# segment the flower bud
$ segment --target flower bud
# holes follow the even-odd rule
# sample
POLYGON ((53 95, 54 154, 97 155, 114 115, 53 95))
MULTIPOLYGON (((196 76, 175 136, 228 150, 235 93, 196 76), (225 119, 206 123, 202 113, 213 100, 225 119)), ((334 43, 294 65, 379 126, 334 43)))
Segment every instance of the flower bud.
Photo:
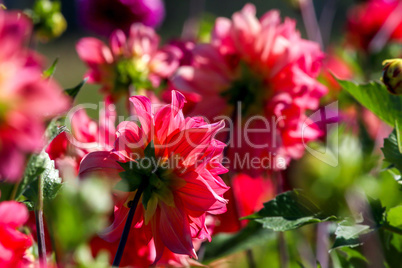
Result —
POLYGON ((32 17, 37 35, 40 40, 45 42, 51 39, 59 37, 65 30, 67 26, 66 21, 61 12, 61 5, 59 1, 40 0, 36 1, 32 11, 32 17))
POLYGON ((386 86, 389 92, 393 94, 398 95, 402 94, 402 59, 391 59, 389 60, 385 60, 383 63, 383 68, 382 81, 386 86))

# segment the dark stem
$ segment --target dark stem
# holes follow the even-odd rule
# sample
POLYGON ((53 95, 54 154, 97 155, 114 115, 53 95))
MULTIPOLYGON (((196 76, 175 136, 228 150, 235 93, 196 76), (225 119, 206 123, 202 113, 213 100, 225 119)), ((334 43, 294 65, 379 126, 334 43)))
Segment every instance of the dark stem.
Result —
POLYGON ((39 176, 38 181, 38 202, 35 211, 35 217, 37 234, 37 238, 38 250, 40 267, 46 267, 46 254, 45 233, 44 228, 43 207, 43 180, 42 176, 39 176))
POLYGON ((125 247, 131 227, 134 215, 139 201, 143 191, 144 191, 146 185, 142 184, 141 184, 137 190, 137 191, 133 200, 132 200, 128 216, 127 217, 123 232, 121 237, 115 257, 112 266, 115 267, 119 267, 122 256, 124 252, 125 247))
POLYGON ((257 268, 256 263, 254 259, 254 253, 253 255, 252 249, 247 249, 246 252, 247 259, 249 267, 250 268, 257 268))
POLYGON ((286 240, 285 239, 284 234, 283 232, 279 232, 278 235, 278 246, 280 262, 280 267, 284 268, 288 267, 288 256, 286 240))
POLYGON ((386 223, 386 224, 383 225, 383 227, 384 229, 397 234, 402 235, 402 229, 392 226, 386 223))

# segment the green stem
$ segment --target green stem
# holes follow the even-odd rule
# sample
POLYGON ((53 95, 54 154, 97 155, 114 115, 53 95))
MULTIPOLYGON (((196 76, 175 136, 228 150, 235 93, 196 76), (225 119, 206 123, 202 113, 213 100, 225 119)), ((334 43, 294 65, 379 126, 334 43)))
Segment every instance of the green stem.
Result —
POLYGON ((16 194, 20 184, 20 182, 16 183, 13 187, 12 194, 11 192, 10 200, 15 200, 16 194))
POLYGON ((402 229, 398 228, 399 227, 392 226, 387 223, 383 225, 383 227, 384 229, 397 234, 402 235, 402 229))
POLYGON ((46 254, 45 233, 44 228, 43 207, 43 180, 42 176, 39 176, 38 181, 38 202, 35 209, 35 218, 36 222, 38 250, 40 267, 46 267, 46 254))

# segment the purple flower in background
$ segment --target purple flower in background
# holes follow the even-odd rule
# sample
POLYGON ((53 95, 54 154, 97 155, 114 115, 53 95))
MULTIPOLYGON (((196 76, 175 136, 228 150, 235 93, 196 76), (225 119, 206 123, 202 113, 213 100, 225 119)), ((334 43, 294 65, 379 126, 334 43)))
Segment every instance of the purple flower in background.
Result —
POLYGON ((151 27, 156 27, 161 23, 164 17, 165 13, 163 0, 77 0, 77 6, 80 23, 86 28, 100 35, 109 36, 113 30, 118 29, 128 32, 131 24, 135 22, 139 22, 151 27))

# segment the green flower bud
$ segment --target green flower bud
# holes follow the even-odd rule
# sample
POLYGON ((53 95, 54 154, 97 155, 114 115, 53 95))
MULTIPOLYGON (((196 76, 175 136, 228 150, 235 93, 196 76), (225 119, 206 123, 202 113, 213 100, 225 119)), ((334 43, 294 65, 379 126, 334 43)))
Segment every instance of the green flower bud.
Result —
POLYGON ((66 21, 61 12, 61 5, 59 1, 41 0, 37 0, 34 5, 31 16, 34 23, 35 29, 37 35, 40 40, 45 42, 51 39, 59 37, 65 30, 67 26, 66 21))
POLYGON ((402 94, 402 59, 389 59, 391 60, 387 60, 383 61, 383 68, 382 81, 386 86, 389 92, 393 94, 398 95, 402 94))

